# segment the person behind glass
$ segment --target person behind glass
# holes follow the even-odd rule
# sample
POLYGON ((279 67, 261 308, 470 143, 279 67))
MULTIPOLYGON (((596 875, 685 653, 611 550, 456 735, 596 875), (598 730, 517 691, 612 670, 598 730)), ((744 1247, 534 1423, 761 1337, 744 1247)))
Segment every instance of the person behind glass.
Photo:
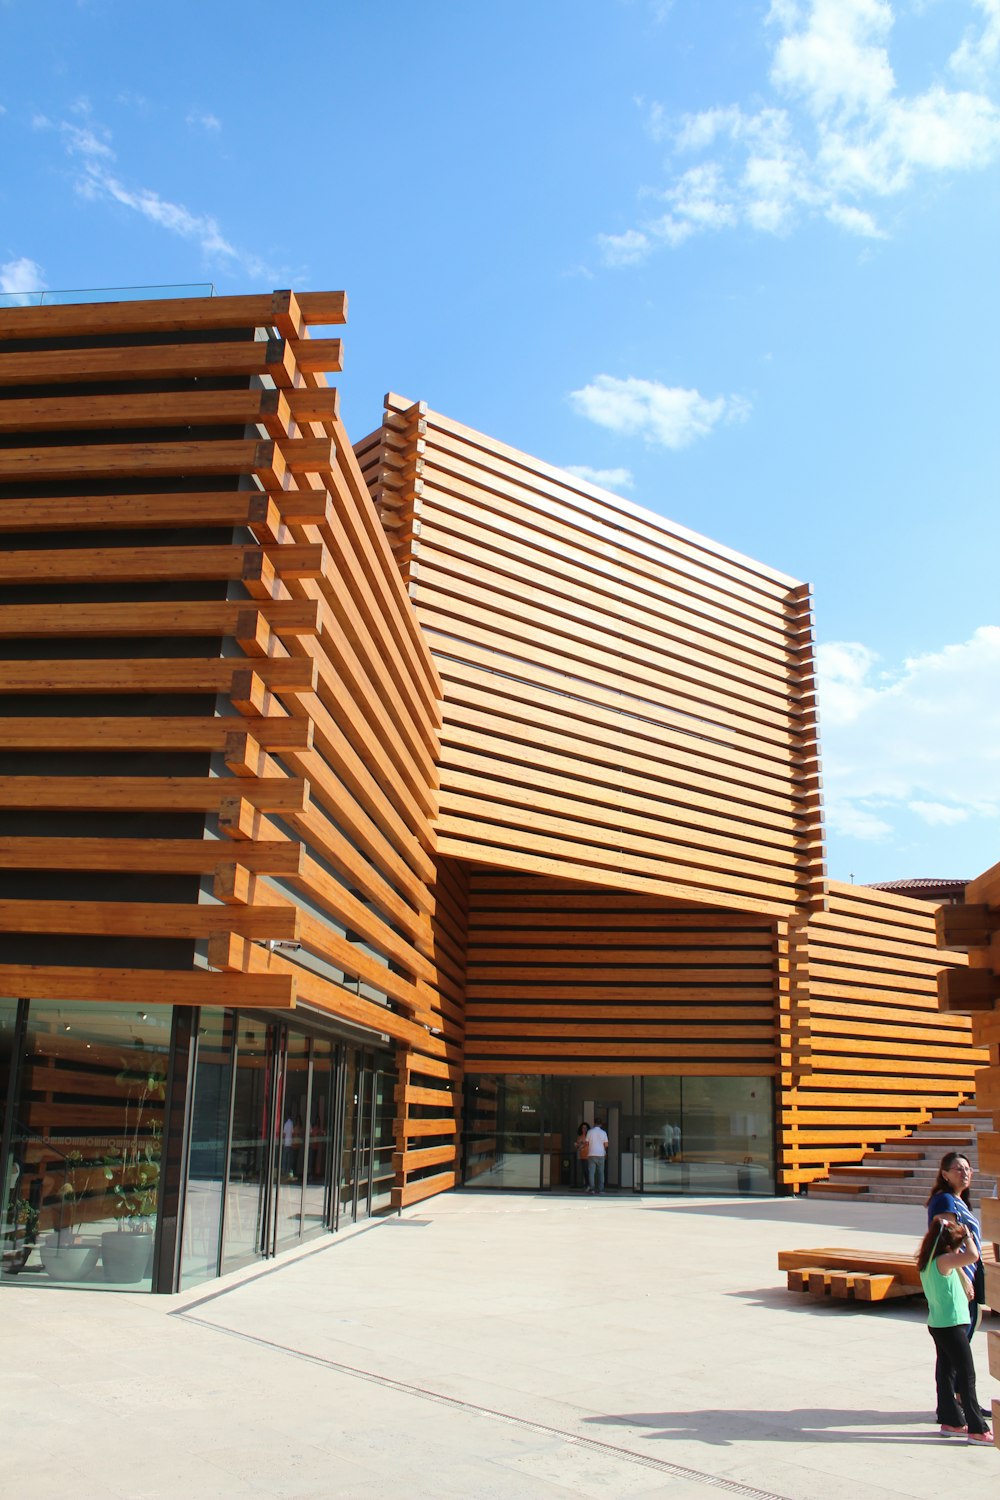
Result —
POLYGON ((944 1216, 965 1227, 970 1233, 978 1251, 975 1263, 966 1267, 963 1272, 969 1283, 969 1313, 968 1336, 971 1340, 979 1323, 985 1298, 985 1278, 981 1256, 981 1232, 979 1223, 972 1211, 970 1201, 970 1190, 972 1171, 968 1158, 958 1151, 949 1151, 942 1159, 936 1179, 927 1202, 928 1227, 936 1216, 944 1216))
POLYGON ((579 1172, 581 1184, 588 1191, 587 1180, 588 1134, 590 1127, 588 1122, 584 1121, 579 1124, 574 1146, 579 1165, 579 1172))
POLYGON ((587 1134, 587 1163, 588 1185, 586 1191, 603 1195, 605 1188, 605 1174, 608 1139, 607 1133, 599 1123, 595 1122, 587 1134))
POLYGON ((942 1215, 934 1218, 919 1248, 917 1262, 921 1283, 928 1303, 928 1327, 936 1347, 935 1373, 940 1430, 943 1437, 966 1437, 970 1443, 992 1444, 992 1434, 979 1406, 974 1362, 967 1332, 968 1320, 967 1268, 975 1262, 979 1249, 969 1228, 942 1215))

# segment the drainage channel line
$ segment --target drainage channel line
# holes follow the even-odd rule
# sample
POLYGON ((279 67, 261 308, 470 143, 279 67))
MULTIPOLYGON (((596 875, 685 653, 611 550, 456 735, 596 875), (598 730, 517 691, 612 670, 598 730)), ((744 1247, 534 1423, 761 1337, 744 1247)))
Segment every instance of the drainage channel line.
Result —
POLYGON ((326 1369, 348 1377, 364 1381, 401 1394, 432 1402, 460 1412, 509 1425, 543 1436, 558 1438, 575 1446, 602 1456, 626 1460, 674 1477, 687 1479, 753 1500, 790 1500, 790 1498, 721 1476, 715 1475, 532 1420, 526 1419, 404 1382, 203 1319, 180 1310, 172 1315, 180 1320, 326 1369))

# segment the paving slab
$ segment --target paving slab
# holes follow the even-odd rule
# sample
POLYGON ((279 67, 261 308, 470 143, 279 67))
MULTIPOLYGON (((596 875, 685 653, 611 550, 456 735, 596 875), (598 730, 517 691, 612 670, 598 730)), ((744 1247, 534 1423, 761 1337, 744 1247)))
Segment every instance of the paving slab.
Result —
MULTIPOLYGON (((794 1200, 592 1198, 469 1192, 447 1195, 175 1298, 22 1287, 0 1288, 5 1486, 39 1500, 118 1500, 353 1500, 452 1500, 718 1500, 723 1494, 761 1500, 931 1500, 958 1485, 965 1500, 997 1500, 1000 1453, 942 1441, 933 1422, 933 1350, 919 1301, 862 1306, 789 1294, 775 1263, 779 1249, 839 1244, 908 1249, 921 1237, 920 1207, 794 1200)), ((992 1395, 984 1342, 975 1342, 982 1396, 992 1395)))

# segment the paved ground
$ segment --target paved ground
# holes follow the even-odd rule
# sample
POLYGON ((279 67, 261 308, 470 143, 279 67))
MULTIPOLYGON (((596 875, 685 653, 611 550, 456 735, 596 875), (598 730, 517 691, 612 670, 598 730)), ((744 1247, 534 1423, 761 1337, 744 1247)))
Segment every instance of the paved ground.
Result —
MULTIPOLYGON (((176 1299, 15 1287, 0 1292, 0 1495, 53 1500, 241 1500, 248 1496, 303 1500, 558 1500, 716 1500, 725 1495, 789 1500, 929 1500, 947 1494, 977 1500, 1000 1494, 1000 1452, 942 1442, 933 1423, 932 1349, 919 1304, 891 1303, 872 1308, 814 1302, 785 1292, 774 1259, 782 1246, 915 1244, 921 1210, 816 1202, 634 1199, 456 1194, 310 1247, 298 1256, 176 1299)), ((978 1339, 977 1359, 983 1396, 1000 1393, 987 1374, 985 1342, 978 1339)))

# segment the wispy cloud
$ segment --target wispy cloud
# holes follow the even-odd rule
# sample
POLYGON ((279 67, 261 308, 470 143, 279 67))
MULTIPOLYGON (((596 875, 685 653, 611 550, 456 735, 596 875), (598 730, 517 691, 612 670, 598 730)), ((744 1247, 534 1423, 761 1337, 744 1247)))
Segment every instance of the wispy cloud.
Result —
MULTIPOLYGON (((156 189, 128 184, 119 173, 110 130, 90 118, 88 105, 84 102, 73 109, 80 121, 53 121, 43 115, 36 115, 31 123, 35 129, 57 131, 66 152, 76 164, 75 190, 89 201, 112 203, 133 212, 158 227, 197 244, 207 261, 244 269, 253 277, 268 278, 274 275, 260 258, 234 244, 225 234, 214 215, 193 211, 183 204, 164 197, 156 189)), ((199 124, 210 129, 206 121, 215 117, 199 116, 199 124)))
POLYGON ((640 437, 650 445, 681 449, 706 436, 720 423, 745 420, 750 410, 749 403, 739 396, 707 398, 695 389, 669 387, 658 382, 631 377, 623 379, 602 373, 584 387, 570 393, 570 401, 578 413, 596 424, 623 435, 640 437))
POLYGON ((696 235, 744 226, 763 233, 786 234, 805 218, 822 217, 849 234, 872 240, 886 236, 877 214, 886 199, 904 193, 928 175, 983 170, 1000 157, 1000 113, 995 92, 1000 46, 1000 0, 963 0, 968 23, 950 55, 941 59, 938 78, 922 91, 907 95, 900 91, 889 54, 895 17, 891 0, 772 0, 766 20, 773 42, 768 82, 772 97, 751 110, 735 102, 676 118, 657 103, 647 109, 647 128, 654 139, 670 144, 668 183, 645 197, 657 205, 639 224, 597 237, 603 263, 617 267, 635 265, 661 246, 677 247, 696 235))
POLYGON ((631 470, 621 467, 601 469, 582 465, 567 465, 565 471, 591 484, 613 490, 631 490, 634 486, 634 478, 631 470))
POLYGON ((42 266, 26 256, 0 264, 0 292, 17 300, 26 302, 30 293, 37 292, 45 289, 46 283, 42 266))
POLYGON ((221 130, 222 124, 218 117, 211 113, 192 109, 186 116, 186 124, 190 127, 197 127, 209 132, 217 132, 221 130))
POLYGON ((875 653, 859 642, 840 642, 821 645, 817 652, 828 823, 833 830, 858 839, 887 840, 912 816, 933 827, 947 827, 975 820, 995 820, 1000 839, 1000 625, 980 627, 969 640, 906 660, 897 668, 884 667, 875 653))

